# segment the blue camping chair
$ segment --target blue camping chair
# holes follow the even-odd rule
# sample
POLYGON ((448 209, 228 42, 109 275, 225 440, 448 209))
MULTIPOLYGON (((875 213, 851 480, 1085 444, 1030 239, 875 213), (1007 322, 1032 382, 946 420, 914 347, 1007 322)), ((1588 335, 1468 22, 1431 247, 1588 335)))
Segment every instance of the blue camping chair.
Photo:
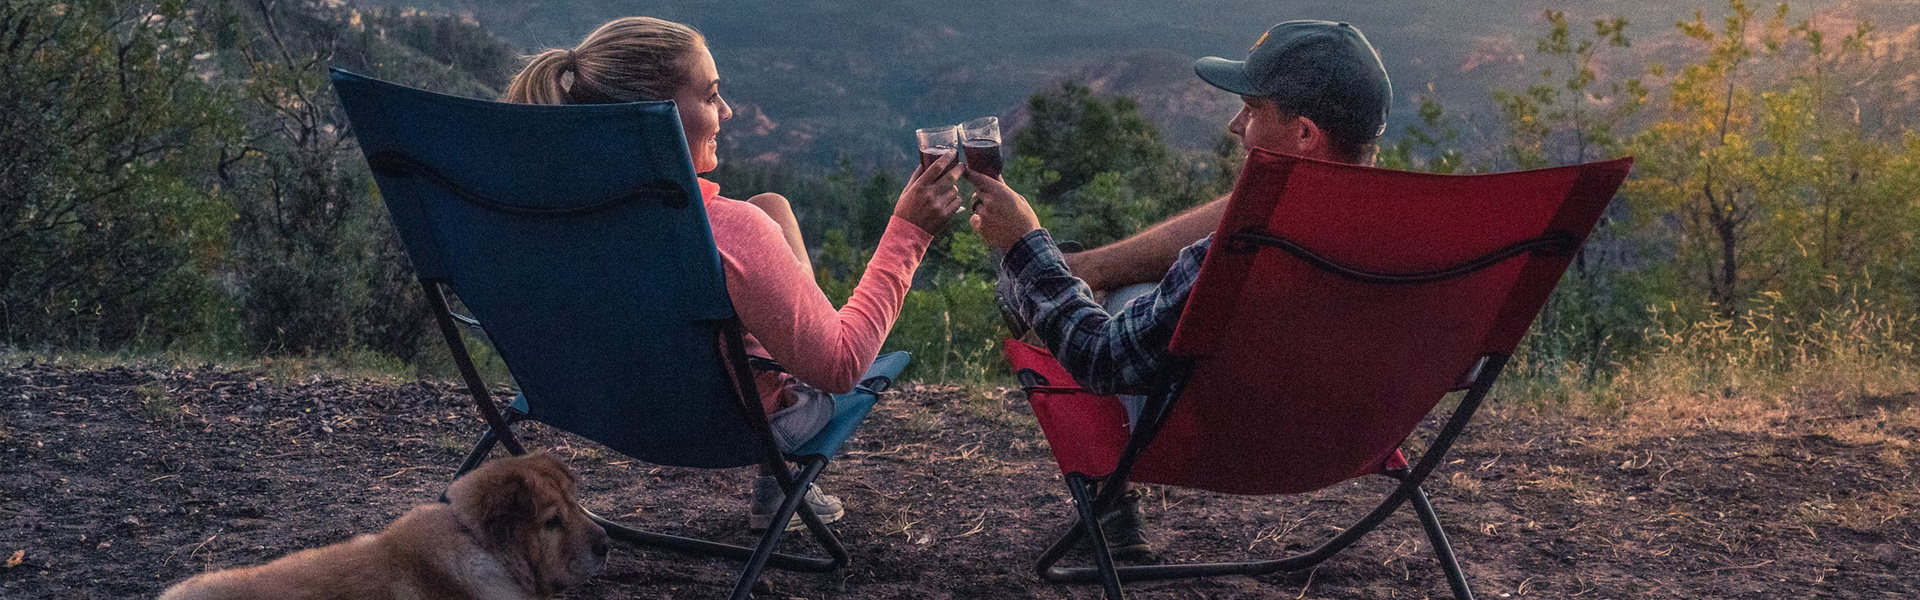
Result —
POLYGON ((755 548, 637 530, 594 516, 615 540, 747 562, 731 598, 746 598, 764 567, 824 573, 845 566, 849 556, 829 529, 799 499, 908 361, 905 352, 879 356, 856 391, 834 397, 839 411, 826 429, 795 453, 779 452, 757 396, 752 369, 778 366, 746 355, 675 107, 670 101, 601 105, 521 105, 467 99, 426 92, 336 69, 331 76, 446 342, 487 428, 458 472, 462 474, 481 463, 497 443, 516 455, 525 453, 510 426, 523 418, 538 421, 652 464, 718 469, 768 464, 788 498, 755 548), (504 413, 491 398, 467 351, 455 320, 481 325, 522 391, 504 413), (796 510, 828 559, 775 552, 785 527, 796 510), (473 318, 453 314, 442 286, 451 286, 473 318))

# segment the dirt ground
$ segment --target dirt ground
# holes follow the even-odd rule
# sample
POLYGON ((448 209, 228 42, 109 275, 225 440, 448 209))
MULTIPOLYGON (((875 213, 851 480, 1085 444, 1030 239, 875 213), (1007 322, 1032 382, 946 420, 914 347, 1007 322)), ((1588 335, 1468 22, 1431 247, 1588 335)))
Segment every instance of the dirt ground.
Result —
MULTIPOLYGON (((0 599, 151 598, 169 584, 209 568, 251 564, 376 530, 414 504, 435 500, 479 425, 454 384, 315 377, 281 382, 262 373, 195 368, 93 370, 27 365, 0 372, 0 599)), ((1920 595, 1920 491, 1911 467, 1915 395, 1877 398, 1751 430, 1679 426, 1653 434, 1612 419, 1499 408, 1482 416, 1429 487, 1481 598, 1912 598, 1920 595), (1833 436, 1836 427, 1873 436, 1833 436)), ((1031 560, 1069 518, 1065 489, 1019 393, 982 395, 911 385, 890 394, 821 481, 849 507, 837 530, 854 556, 850 568, 835 574, 774 573, 769 598, 1096 598, 1098 587, 1046 585, 1031 574, 1031 560)), ((1168 488, 1151 489, 1146 517, 1161 554, 1174 561, 1272 555, 1315 544, 1371 506, 1388 487, 1383 480, 1352 482, 1302 496, 1246 498, 1168 488)), ((649 528, 751 543, 744 516, 749 472, 662 468, 635 462, 532 424, 531 442, 564 457, 582 477, 589 508, 649 528)), ((1412 513, 1403 512, 1347 552, 1308 572, 1129 585, 1134 598, 1424 598, 1450 595, 1412 513)), ((564 598, 721 598, 732 584, 732 563, 617 546, 604 572, 564 598)))

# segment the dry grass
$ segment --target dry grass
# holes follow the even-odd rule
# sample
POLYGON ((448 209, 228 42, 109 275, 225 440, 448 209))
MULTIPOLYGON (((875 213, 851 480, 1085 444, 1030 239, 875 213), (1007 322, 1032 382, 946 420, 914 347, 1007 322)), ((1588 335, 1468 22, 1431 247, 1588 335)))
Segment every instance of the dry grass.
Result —
POLYGON ((202 366, 223 370, 260 372, 274 385, 285 387, 324 378, 364 379, 392 383, 402 383, 417 380, 421 375, 419 370, 391 357, 364 351, 344 351, 336 354, 309 356, 249 357, 225 355, 205 355, 174 351, 156 352, 123 351, 107 352, 68 350, 57 352, 40 352, 0 348, 0 368, 40 364, 91 370, 122 368, 138 370, 159 370, 187 366, 202 366))
POLYGON ((1836 498, 1831 494, 1821 498, 1801 503, 1793 512, 1802 525, 1814 528, 1838 527, 1860 532, 1875 532, 1884 529, 1890 522, 1913 514, 1915 510, 1920 510, 1920 497, 1910 492, 1898 490, 1868 492, 1836 498))
POLYGON ((1583 363, 1516 360, 1497 389, 1496 397, 1514 399, 1534 410, 1607 418, 1630 437, 1670 435, 1681 430, 1709 429, 1748 432, 1772 430, 1792 421, 1831 420, 1835 425, 1829 434, 1850 443, 1890 443, 1884 460, 1904 461, 1910 444, 1901 433, 1920 425, 1920 411, 1903 410, 1920 394, 1920 355, 1915 354, 1916 322, 1913 317, 1865 302, 1853 302, 1802 323, 1779 315, 1766 302, 1736 320, 1714 319, 1646 331, 1649 353, 1623 364, 1610 365, 1599 378, 1588 377, 1593 370, 1583 363), (1838 415, 1858 416, 1879 411, 1880 419, 1838 419, 1838 415), (1781 336, 1782 331, 1796 332, 1790 339, 1781 336))

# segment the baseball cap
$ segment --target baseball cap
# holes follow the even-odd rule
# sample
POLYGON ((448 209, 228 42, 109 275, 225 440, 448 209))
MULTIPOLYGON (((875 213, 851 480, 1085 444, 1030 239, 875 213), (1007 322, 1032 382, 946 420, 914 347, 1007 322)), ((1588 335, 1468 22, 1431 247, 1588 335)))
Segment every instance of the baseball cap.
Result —
POLYGON ((1193 63, 1197 75, 1210 84, 1236 94, 1268 98, 1290 112, 1307 117, 1321 127, 1342 134, 1351 139, 1373 139, 1383 133, 1391 96, 1391 83, 1377 52, 1358 29, 1347 23, 1318 20, 1293 20, 1274 25, 1253 45, 1246 60, 1238 61, 1206 56, 1193 63))

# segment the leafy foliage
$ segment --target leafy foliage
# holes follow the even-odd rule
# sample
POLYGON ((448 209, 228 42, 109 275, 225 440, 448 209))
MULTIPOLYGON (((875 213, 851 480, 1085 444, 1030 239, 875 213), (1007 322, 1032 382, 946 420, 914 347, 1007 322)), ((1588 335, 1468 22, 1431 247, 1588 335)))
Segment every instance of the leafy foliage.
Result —
POLYGON ((412 360, 424 329, 416 288, 324 77, 330 63, 449 91, 492 95, 487 84, 502 82, 513 58, 507 46, 475 27, 448 18, 376 11, 365 19, 353 8, 314 3, 154 0, 8 1, 0 12, 0 72, 10 83, 0 89, 0 237, 0 343, 73 348, 179 348, 205 353, 327 353, 361 349, 412 360), (484 70, 474 75, 439 60, 464 61, 484 70))
POLYGON ((1698 54, 1675 69, 1653 64, 1645 73, 1652 86, 1630 78, 1600 88, 1591 67, 1601 39, 1614 48, 1627 47, 1623 20, 1596 21, 1594 38, 1574 41, 1559 13, 1547 13, 1554 31, 1540 41, 1539 52, 1566 60, 1559 86, 1537 85, 1522 94, 1496 94, 1510 142, 1494 166, 1547 166, 1622 154, 1638 156, 1633 177, 1539 321, 1526 349, 1530 359, 1545 364, 1576 364, 1582 380, 1593 381, 1640 362, 1675 356, 1675 339, 1702 339, 1704 327, 1720 332, 1713 346, 1778 370, 1813 363, 1845 349, 1804 343, 1863 320, 1890 325, 1870 328, 1859 343, 1899 348, 1915 340, 1913 228, 1920 216, 1920 202, 1880 186, 1909 179, 1914 133, 1904 128, 1877 127, 1860 118, 1860 99, 1880 97, 1889 82, 1876 74, 1888 61, 1873 56, 1872 26, 1864 23, 1834 44, 1808 20, 1793 24, 1786 4, 1764 16, 1742 0, 1730 0, 1717 26, 1701 13, 1677 25, 1698 54))
MULTIPOLYGON (((446 359, 430 342, 417 287, 324 76, 330 64, 461 96, 493 97, 518 65, 514 49, 463 16, 398 9, 362 9, 326 0, 0 0, 0 203, 0 344, 58 349, 161 349, 202 353, 382 356, 428 366, 446 359)), ((1632 65, 1630 23, 1618 17, 1583 24, 1552 10, 1526 64, 1538 70, 1517 90, 1496 90, 1480 111, 1450 112, 1432 86, 1417 96, 1418 120, 1381 146, 1380 166, 1454 174, 1552 166, 1633 154, 1636 171, 1538 321, 1514 368, 1527 382, 1564 381, 1603 389, 1644 375, 1663 360, 1722 361, 1694 380, 1718 384, 1742 379, 1739 369, 1788 370, 1839 359, 1912 366, 1920 282, 1914 231, 1920 231, 1920 136, 1907 121, 1918 40, 1885 35, 1864 22, 1848 32, 1730 0, 1717 18, 1702 11, 1675 27, 1686 43, 1660 55, 1674 64, 1632 65)), ((1005 174, 1059 238, 1101 245, 1228 192, 1242 158, 1236 140, 1223 135, 1211 151, 1175 151, 1135 100, 1069 82, 1031 96, 1005 174)), ((887 224, 905 173, 871 170, 856 147, 824 173, 766 160, 731 161, 710 175, 737 198, 770 191, 788 196, 813 247, 818 281, 832 302, 846 300, 887 224)), ((994 303, 995 259, 957 216, 952 233, 936 240, 888 344, 917 352, 913 377, 981 382, 1004 374, 995 346, 1006 333, 994 303)))
POLYGON ((192 26, 188 11, 179 1, 8 0, 0 9, 0 123, 0 339, 17 344, 116 348, 128 344, 162 344, 203 334, 209 321, 218 321, 214 277, 226 241, 226 194, 192 166, 206 163, 217 140, 233 135, 236 127, 216 89, 197 76, 207 63, 196 58, 209 42, 192 26))
POLYGON ((1092 247, 1116 241, 1179 211, 1214 199, 1229 188, 1239 160, 1238 145, 1224 138, 1214 155, 1196 158, 1176 154, 1163 142, 1156 127, 1140 115, 1137 102, 1128 97, 1099 98, 1086 86, 1068 82, 1053 92, 1036 94, 1027 102, 1032 122, 1013 137, 1013 149, 1019 158, 1008 180, 1026 179, 1036 185, 1029 197, 1035 204, 1047 206, 1061 217, 1060 234, 1092 247))

